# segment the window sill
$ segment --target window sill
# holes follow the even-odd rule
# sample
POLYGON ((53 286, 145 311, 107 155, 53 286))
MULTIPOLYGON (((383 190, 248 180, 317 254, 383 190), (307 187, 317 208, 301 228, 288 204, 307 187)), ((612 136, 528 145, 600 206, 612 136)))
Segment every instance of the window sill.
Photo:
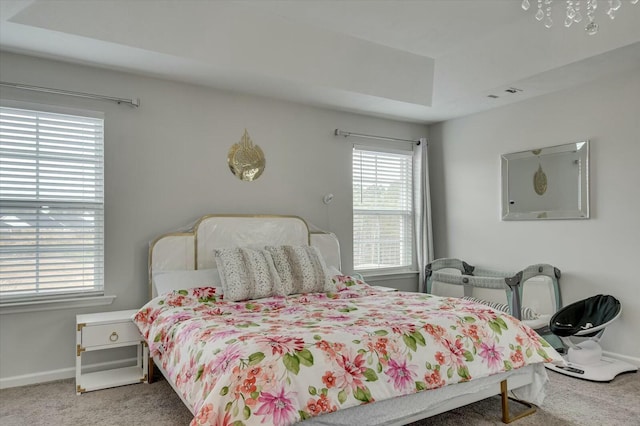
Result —
POLYGON ((27 301, 23 302, 5 303, 0 303, 0 314, 10 314, 42 311, 84 307, 110 305, 117 296, 113 295, 106 296, 82 297, 62 299, 27 301))
POLYGON ((364 282, 370 283, 382 281, 386 281, 398 279, 407 279, 414 278, 418 275, 418 271, 404 271, 402 272, 389 272, 385 273, 367 272, 359 272, 364 278, 364 282))

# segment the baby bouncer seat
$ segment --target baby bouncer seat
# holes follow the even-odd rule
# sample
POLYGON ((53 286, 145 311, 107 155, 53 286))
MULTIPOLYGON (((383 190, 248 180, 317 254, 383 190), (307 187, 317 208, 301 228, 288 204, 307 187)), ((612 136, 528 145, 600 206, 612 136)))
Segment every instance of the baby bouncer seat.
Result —
POLYGON ((565 359, 567 365, 556 365, 546 364, 547 368, 566 375, 593 381, 611 381, 620 373, 637 371, 637 367, 626 362, 602 356, 602 349, 599 343, 606 327, 618 318, 621 313, 621 304, 615 297, 608 295, 597 295, 592 297, 578 301, 561 309, 552 316, 549 326, 552 333, 559 337, 568 349, 565 359), (571 339, 573 337, 584 339, 579 343, 575 344, 571 339))

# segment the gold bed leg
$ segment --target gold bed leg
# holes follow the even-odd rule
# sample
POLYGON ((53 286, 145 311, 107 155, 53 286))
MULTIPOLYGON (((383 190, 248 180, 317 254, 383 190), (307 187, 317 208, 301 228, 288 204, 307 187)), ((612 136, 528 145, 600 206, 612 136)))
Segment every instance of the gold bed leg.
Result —
POLYGON ((537 407, 530 403, 512 398, 508 397, 507 381, 503 380, 500 384, 501 390, 502 412, 502 423, 508 424, 514 421, 534 413, 537 411, 537 407), (510 399, 529 408, 513 417, 511 417, 509 409, 509 400, 510 399))
POLYGON ((153 377, 154 369, 154 362, 152 357, 149 357, 148 366, 148 379, 147 383, 150 384, 154 381, 153 380, 154 376, 153 377))

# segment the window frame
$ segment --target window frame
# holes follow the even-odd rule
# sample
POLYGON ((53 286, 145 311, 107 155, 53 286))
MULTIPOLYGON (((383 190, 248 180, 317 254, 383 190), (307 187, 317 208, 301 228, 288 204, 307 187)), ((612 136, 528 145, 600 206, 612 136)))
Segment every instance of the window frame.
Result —
POLYGON ((416 206, 415 199, 416 195, 415 186, 415 157, 413 149, 413 145, 406 149, 384 146, 376 144, 353 144, 352 151, 352 215, 352 221, 353 225, 352 234, 352 243, 353 271, 360 274, 375 282, 376 278, 385 279, 391 277, 405 277, 412 276, 417 273, 417 260, 415 226, 416 206), (373 209, 369 211, 377 211, 379 216, 383 216, 393 214, 406 214, 405 222, 410 228, 408 233, 409 237, 409 242, 403 246, 410 250, 410 263, 404 265, 389 267, 367 268, 358 268, 355 261, 356 253, 356 240, 355 235, 356 229, 355 220, 358 210, 355 206, 355 180, 356 178, 354 164, 356 151, 363 151, 377 153, 386 153, 406 156, 409 160, 409 174, 406 183, 410 184, 408 192, 410 195, 410 210, 399 209, 395 210, 373 209))
POLYGON ((99 263, 101 271, 97 284, 88 289, 77 291, 65 291, 39 292, 35 290, 18 295, 8 295, 0 293, 0 314, 37 311, 75 307, 107 305, 113 302, 116 296, 105 296, 105 232, 106 228, 104 219, 105 211, 105 195, 104 191, 105 177, 105 118, 102 112, 69 108, 53 105, 24 102, 7 99, 0 99, 0 107, 25 110, 33 113, 56 114, 68 115, 83 118, 96 119, 102 121, 98 150, 101 160, 99 174, 96 179, 100 186, 101 196, 99 202, 74 201, 68 202, 68 198, 64 200, 55 200, 45 201, 34 198, 20 201, 11 200, 11 205, 22 205, 33 208, 44 203, 53 206, 70 206, 74 208, 81 208, 91 204, 101 216, 98 224, 99 230, 91 235, 99 235, 99 263))

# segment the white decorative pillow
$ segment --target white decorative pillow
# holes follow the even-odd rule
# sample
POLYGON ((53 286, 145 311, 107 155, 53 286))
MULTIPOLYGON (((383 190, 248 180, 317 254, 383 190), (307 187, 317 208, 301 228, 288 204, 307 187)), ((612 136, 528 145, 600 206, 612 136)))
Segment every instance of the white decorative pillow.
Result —
POLYGON ((237 301, 262 298, 272 296, 285 295, 282 287, 282 283, 275 268, 271 255, 268 251, 245 248, 214 249, 214 254, 222 283, 225 301, 237 301))
POLYGON ((323 258, 318 249, 312 246, 298 246, 284 245, 282 246, 268 246, 264 248, 271 253, 277 272, 280 277, 285 294, 291 294, 332 291, 334 285, 330 278, 323 258))
POLYGON ((326 270, 329 276, 332 277, 336 276, 340 276, 344 275, 342 273, 337 267, 333 266, 327 266, 327 268, 326 270))
POLYGON ((160 271, 153 273, 153 283, 157 295, 168 293, 174 290, 188 289, 202 287, 222 287, 220 276, 217 269, 194 270, 160 271))
MULTIPOLYGON (((508 304, 506 304, 495 302, 493 302, 466 296, 461 299, 463 299, 483 304, 498 310, 508 313, 510 313, 510 309, 508 304)), ((526 321, 529 320, 535 320, 541 316, 530 307, 521 307, 521 319, 526 321)))

